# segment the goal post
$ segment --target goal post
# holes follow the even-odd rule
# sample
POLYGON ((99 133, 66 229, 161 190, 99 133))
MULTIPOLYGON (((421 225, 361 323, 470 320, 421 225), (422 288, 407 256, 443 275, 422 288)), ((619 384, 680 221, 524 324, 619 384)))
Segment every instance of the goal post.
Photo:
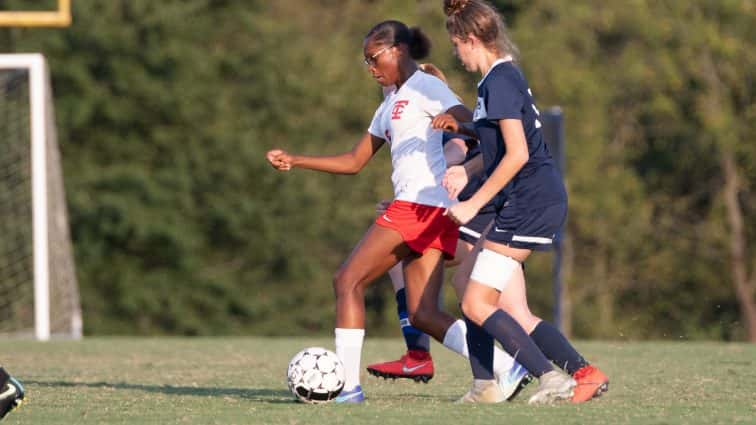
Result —
POLYGON ((0 11, 0 27, 68 27, 71 23, 71 0, 57 0, 57 10, 53 11, 0 11))
POLYGON ((80 338, 82 334, 82 320, 65 204, 60 156, 58 148, 50 81, 46 62, 42 54, 0 54, 0 81, 3 85, 0 95, 0 127, 5 134, 1 134, 4 156, 0 177, 0 221, 6 234, 0 255, 14 259, 0 262, 0 298, 0 334, 24 335, 32 332, 38 340, 47 340, 54 336, 80 338), (33 285, 33 316, 25 294, 29 284, 33 285), (31 233, 23 230, 28 224, 31 228, 31 233), (26 272, 26 265, 30 262, 30 270, 26 272), (25 205, 31 200, 30 209, 25 205))

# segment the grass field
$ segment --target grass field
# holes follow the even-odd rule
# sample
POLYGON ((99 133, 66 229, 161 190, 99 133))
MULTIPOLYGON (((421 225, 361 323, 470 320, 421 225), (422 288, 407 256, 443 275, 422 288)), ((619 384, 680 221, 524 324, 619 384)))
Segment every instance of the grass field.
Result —
MULTIPOLYGON (((495 405, 459 405, 451 403, 468 389, 470 378, 468 363, 437 344, 433 348, 438 374, 428 385, 405 381, 383 381, 363 373, 362 382, 368 398, 366 405, 306 405, 294 402, 285 385, 285 370, 291 356, 306 346, 334 346, 331 338, 88 338, 79 342, 64 341, 42 342, 2 340, 2 363, 27 386, 28 401, 5 419, 7 424, 170 424, 351 424, 355 423, 460 425, 473 423, 538 424, 697 424, 756 423, 756 349, 755 345, 684 342, 651 342, 647 343, 581 342, 577 346, 610 376, 610 390, 603 398, 581 405, 528 406, 525 402, 535 385, 528 387, 514 402, 495 405)), ((362 364, 394 358, 403 351, 400 339, 367 339, 362 364)))

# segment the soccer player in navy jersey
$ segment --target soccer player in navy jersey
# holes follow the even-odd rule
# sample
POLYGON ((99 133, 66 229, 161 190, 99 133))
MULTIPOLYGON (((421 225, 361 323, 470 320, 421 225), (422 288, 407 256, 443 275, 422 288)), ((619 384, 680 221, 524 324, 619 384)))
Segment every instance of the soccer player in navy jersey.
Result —
MULTIPOLYGON (((408 318, 402 266, 400 262, 388 272, 394 288, 399 320, 407 351, 399 360, 372 364, 366 367, 371 375, 387 378, 405 378, 426 382, 434 376, 434 366, 430 351, 429 336, 413 326, 408 318)), ((477 174, 482 166, 480 159, 477 139, 467 136, 445 132, 442 141, 447 167, 469 167, 469 171, 460 170, 465 179, 464 187, 450 195, 451 199, 465 200, 474 193, 482 180, 477 174), (473 175, 472 179, 468 180, 467 175, 473 175)), ((530 381, 528 371, 505 352, 496 347, 494 355, 494 374, 501 389, 501 399, 511 399, 530 381)), ((447 268, 457 266, 467 257, 486 228, 494 218, 493 208, 484 210, 470 222, 461 228, 454 259, 446 260, 443 265, 447 268)), ((453 277, 454 287, 458 299, 461 300, 470 270, 472 266, 472 261, 466 261, 464 266, 458 268, 453 277)), ((418 65, 421 70, 438 78, 446 84, 447 80, 442 71, 432 64, 427 63, 418 65)), ((466 327, 463 321, 457 321, 462 333, 447 332, 446 338, 466 339, 466 327)), ((383 201, 376 206, 379 215, 385 211, 389 201, 383 201)), ((455 345, 448 340, 446 345, 455 345)))
POLYGON ((3 367, 0 367, 0 420, 11 411, 20 405, 25 396, 24 388, 18 380, 8 374, 3 367))
POLYGON ((391 151, 395 199, 369 229, 335 276, 336 314, 335 344, 337 353, 344 364, 346 385, 336 402, 362 402, 364 396, 359 380, 359 366, 364 333, 364 295, 365 287, 400 261, 404 262, 404 272, 408 313, 413 324, 459 354, 467 353, 465 338, 447 338, 449 332, 459 334, 460 321, 439 310, 437 303, 443 276, 443 259, 454 257, 459 227, 442 213, 453 203, 442 183, 446 167, 441 144, 442 132, 431 127, 432 118, 444 112, 462 121, 472 120, 472 115, 442 81, 420 71, 415 60, 424 57, 430 49, 429 41, 418 28, 410 29, 399 21, 384 21, 370 30, 364 39, 363 51, 369 72, 381 86, 392 88, 376 111, 370 127, 350 152, 337 155, 316 156, 294 155, 279 149, 270 150, 266 156, 273 167, 281 171, 302 168, 341 174, 357 174, 384 144, 389 144, 391 151))
MULTIPOLYGON (((561 177, 542 138, 538 112, 526 79, 514 60, 518 52, 508 36, 502 19, 494 7, 484 0, 445 0, 446 26, 456 54, 466 69, 484 75, 478 85, 478 98, 473 121, 483 157, 486 180, 471 198, 448 208, 447 215, 461 225, 476 216, 482 207, 498 196, 503 200, 475 262, 462 302, 462 309, 467 321, 471 368, 474 376, 473 387, 462 399, 479 400, 493 388, 491 350, 494 338, 540 381, 539 388, 529 401, 533 403, 547 403, 564 399, 582 403, 608 389, 608 378, 598 369, 588 363, 555 327, 532 314, 528 309, 522 264, 534 250, 549 249, 565 221, 567 210, 567 194, 561 177), (567 376, 555 370, 550 359, 571 375, 567 376)), ((434 119, 433 126, 455 130, 459 126, 454 117, 440 116, 434 119)))

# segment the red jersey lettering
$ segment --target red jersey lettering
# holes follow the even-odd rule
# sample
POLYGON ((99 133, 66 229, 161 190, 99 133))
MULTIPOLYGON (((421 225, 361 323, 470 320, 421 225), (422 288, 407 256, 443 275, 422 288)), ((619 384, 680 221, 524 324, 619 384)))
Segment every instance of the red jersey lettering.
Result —
POLYGON ((401 118, 401 115, 404 111, 404 109, 409 102, 408 100, 400 100, 396 102, 395 103, 392 112, 391 119, 393 120, 397 120, 401 118))

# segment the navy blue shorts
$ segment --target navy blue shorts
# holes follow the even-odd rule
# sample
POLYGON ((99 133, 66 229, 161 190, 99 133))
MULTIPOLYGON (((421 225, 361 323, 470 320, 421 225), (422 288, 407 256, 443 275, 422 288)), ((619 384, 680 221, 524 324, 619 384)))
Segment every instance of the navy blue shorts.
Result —
POLYGON ((528 210, 506 203, 500 210, 494 221, 494 225, 487 235, 487 240, 517 248, 535 250, 548 250, 552 248, 554 240, 564 224, 567 213, 567 202, 562 202, 539 208, 528 210))
POLYGON ((493 221, 496 216, 496 212, 494 210, 481 212, 477 215, 469 222, 459 228, 459 239, 460 239, 473 245, 476 244, 487 226, 493 221))

